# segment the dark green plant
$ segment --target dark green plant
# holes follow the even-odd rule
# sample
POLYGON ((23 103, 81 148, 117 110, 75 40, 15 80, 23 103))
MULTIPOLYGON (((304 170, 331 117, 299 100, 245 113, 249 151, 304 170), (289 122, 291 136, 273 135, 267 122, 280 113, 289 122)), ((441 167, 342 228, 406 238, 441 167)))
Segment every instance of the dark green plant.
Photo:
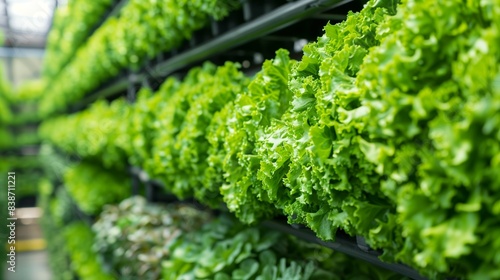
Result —
POLYGON ((233 279, 284 280, 295 279, 299 280, 320 279, 398 279, 394 273, 388 272, 354 259, 348 258, 341 254, 334 254, 331 250, 300 241, 288 235, 269 229, 254 227, 248 227, 225 215, 207 224, 199 231, 191 232, 183 235, 172 244, 170 259, 163 261, 163 279, 233 279))
POLYGON ((122 279, 159 279, 161 271, 161 262, 170 257, 170 245, 176 239, 187 232, 195 231, 211 219, 210 214, 182 204, 164 206, 147 203, 143 197, 133 197, 123 201, 118 205, 109 205, 105 207, 96 223, 92 226, 95 236, 94 249, 101 254, 112 270, 122 279))
POLYGON ((71 260, 71 268, 80 279, 91 280, 110 280, 117 279, 112 275, 103 271, 103 265, 100 261, 97 254, 93 251, 92 247, 94 242, 94 235, 90 227, 83 222, 75 222, 64 228, 63 233, 66 248, 71 260))
POLYGON ((85 161, 68 168, 64 175, 64 184, 69 193, 82 212, 89 214, 97 214, 101 212, 104 205, 109 204, 116 203, 130 196, 131 194, 131 185, 129 175, 113 169, 107 169, 97 163, 85 161))

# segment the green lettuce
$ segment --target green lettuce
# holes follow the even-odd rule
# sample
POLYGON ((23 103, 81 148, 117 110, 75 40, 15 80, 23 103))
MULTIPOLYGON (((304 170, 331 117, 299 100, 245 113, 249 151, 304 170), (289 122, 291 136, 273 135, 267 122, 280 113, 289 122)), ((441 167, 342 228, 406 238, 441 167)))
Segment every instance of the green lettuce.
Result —
MULTIPOLYGON (((209 23, 211 18, 221 19, 233 9, 239 7, 239 2, 235 0, 189 1, 182 1, 166 0, 162 1, 150 0, 130 0, 124 5, 116 16, 107 19, 74 53, 71 59, 64 68, 57 72, 57 69, 51 70, 48 66, 47 75, 51 75, 44 95, 40 103, 40 111, 45 117, 63 111, 69 105, 73 104, 102 85, 110 79, 117 76, 122 70, 129 69, 137 71, 149 60, 162 53, 168 52, 177 47, 184 41, 191 38, 194 32, 200 29, 209 23)), ((76 9, 71 9, 68 16, 83 14, 76 9)), ((54 58, 54 49, 51 42, 48 57, 54 58)), ((82 28, 87 27, 84 21, 82 28)), ((55 31, 53 36, 58 36, 55 31)), ((56 65, 60 65, 59 59, 56 65)))
POLYGON ((127 163, 127 155, 124 149, 130 141, 124 131, 125 119, 127 119, 129 114, 129 106, 124 99, 118 99, 109 104, 105 101, 101 100, 95 103, 89 108, 83 111, 70 115, 57 117, 45 120, 39 128, 39 133, 41 138, 51 143, 65 152, 84 158, 97 160, 103 162, 104 166, 110 168, 124 169, 127 163))
MULTIPOLYGON (((138 92, 136 101, 130 108, 129 117, 124 119, 121 134, 124 137, 128 137, 128 141, 123 141, 124 149, 127 153, 130 165, 139 166, 146 165, 153 156, 152 152, 154 139, 158 136, 159 116, 163 111, 167 104, 167 100, 172 96, 179 86, 178 80, 171 78, 162 84, 159 90, 153 94, 151 90, 147 88, 143 88, 138 92)), ((145 169, 149 169, 147 166, 145 169)))
POLYGON ((90 215, 100 213, 104 205, 118 202, 130 196, 132 189, 127 175, 121 172, 113 169, 106 169, 93 162, 85 161, 68 168, 64 174, 64 184, 67 190, 81 211, 90 215))
POLYGON ((396 1, 370 1, 360 13, 349 13, 347 20, 337 25, 327 25, 323 36, 305 46, 303 58, 292 70, 288 84, 293 96, 290 107, 280 120, 274 121, 259 138, 257 144, 257 151, 262 160, 258 175, 263 184, 264 189, 273 203, 287 214, 291 223, 305 223, 323 239, 333 239, 336 231, 339 227, 351 234, 366 234, 369 228, 377 226, 376 218, 384 218, 390 205, 377 191, 378 178, 374 174, 374 166, 366 160, 364 155, 356 144, 359 133, 355 118, 366 114, 361 107, 360 93, 355 89, 354 82, 364 58, 372 47, 379 43, 375 36, 377 28, 395 9, 396 1))
POLYGON ((196 68, 190 71, 177 90, 167 102, 165 109, 159 117, 160 121, 157 128, 160 132, 154 141, 153 150, 153 164, 149 164, 152 170, 145 169, 151 174, 163 180, 168 190, 182 198, 193 196, 200 201, 215 207, 220 205, 219 186, 215 184, 204 184, 206 169, 210 166, 207 162, 209 147, 210 143, 207 136, 207 131, 214 114, 223 109, 227 103, 234 99, 237 94, 243 92, 248 80, 239 70, 236 64, 228 63, 221 67, 216 67, 212 64, 206 62, 202 68, 196 68))
POLYGON ((204 93, 192 103, 189 110, 187 111, 183 127, 176 139, 175 147, 179 152, 180 159, 178 168, 184 173, 188 175, 185 179, 194 187, 194 197, 203 202, 217 207, 220 202, 219 188, 216 184, 203 185, 205 172, 208 167, 207 158, 210 143, 208 139, 207 131, 214 114, 224 108, 226 104, 234 99, 239 93, 243 95, 249 80, 243 73, 239 71, 239 65, 227 63, 223 66, 218 68, 212 77, 193 88, 204 93))
POLYGON ((91 249, 94 241, 94 235, 90 227, 82 222, 76 222, 71 224, 63 230, 63 234, 65 242, 65 247, 66 247, 71 260, 71 268, 80 279, 93 280, 111 280, 116 278, 111 274, 105 272, 102 264, 97 254, 91 249))
MULTIPOLYGON (((492 239, 500 222, 496 206, 498 201, 500 136, 498 132, 500 106, 499 91, 500 33, 498 1, 405 1, 396 15, 380 26, 377 36, 381 43, 370 51, 356 80, 356 85, 363 97, 362 107, 368 113, 358 121, 366 132, 359 144, 367 159, 374 164, 381 179, 380 189, 397 207, 398 230, 404 236, 404 243, 396 245, 397 259, 429 272, 436 271, 472 279, 491 279, 500 277, 500 261, 498 257, 499 243, 492 239)), ((370 232, 370 239, 373 245, 389 248, 390 240, 383 242, 375 232, 370 232)))
POLYGON ((226 181, 220 191, 229 210, 235 213, 238 218, 246 223, 252 223, 276 213, 266 192, 262 192, 261 183, 256 176, 260 166, 260 158, 255 149, 255 142, 264 133, 264 129, 275 119, 279 119, 289 106, 291 95, 288 85, 288 79, 289 73, 295 62, 289 58, 287 50, 279 50, 273 60, 265 61, 262 68, 253 79, 248 88, 248 92, 238 96, 224 117, 226 118, 226 130, 224 136, 223 170, 226 181))

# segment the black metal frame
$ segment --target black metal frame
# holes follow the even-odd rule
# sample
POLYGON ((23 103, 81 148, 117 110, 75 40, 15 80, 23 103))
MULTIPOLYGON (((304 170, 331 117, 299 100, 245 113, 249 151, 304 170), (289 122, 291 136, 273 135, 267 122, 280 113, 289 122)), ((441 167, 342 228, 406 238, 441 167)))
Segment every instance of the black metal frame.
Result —
POLYGON ((358 238, 353 238, 342 232, 338 231, 335 237, 335 241, 324 241, 317 237, 315 233, 308 228, 298 227, 298 228, 282 222, 276 221, 264 221, 262 225, 269 228, 293 235, 303 240, 320 245, 345 254, 370 263, 380 267, 400 274, 415 280, 423 280, 428 279, 422 276, 415 270, 403 264, 389 263, 384 262, 379 259, 380 253, 376 251, 372 250, 368 247, 364 247, 365 243, 358 238))
POLYGON ((121 10, 129 1, 130 0, 114 0, 114 5, 112 5, 111 9, 107 11, 99 22, 96 23, 89 33, 87 38, 90 38, 100 26, 102 26, 107 20, 107 19, 118 15, 121 10))
MULTIPOLYGON (((256 3, 246 0, 242 5, 242 10, 220 22, 211 21, 211 25, 194 33, 190 41, 176 49, 160 54, 152 60, 145 63, 140 71, 133 73, 135 81, 140 84, 158 84, 168 76, 184 71, 193 66, 207 60, 215 59, 221 55, 223 61, 228 58, 227 52, 248 43, 246 49, 258 46, 259 50, 268 47, 267 53, 273 54, 279 48, 293 48, 293 40, 299 38, 290 38, 290 34, 298 33, 295 29, 278 38, 282 41, 270 43, 267 35, 284 29, 296 23, 307 20, 321 20, 323 27, 326 20, 319 15, 324 12, 331 14, 330 11, 344 8, 351 4, 357 9, 361 7, 362 0, 300 0, 283 4, 278 0, 265 2, 268 4, 256 3)), ((79 101, 69 106, 68 111, 75 112, 83 109, 99 98, 113 99, 129 91, 131 72, 124 70, 116 77, 103 85, 95 91, 84 97, 79 101)), ((250 50, 244 56, 250 59, 255 52, 250 50)), ((306 37, 310 30, 303 30, 302 32, 306 37)), ((337 20, 338 14, 330 20, 337 20)))

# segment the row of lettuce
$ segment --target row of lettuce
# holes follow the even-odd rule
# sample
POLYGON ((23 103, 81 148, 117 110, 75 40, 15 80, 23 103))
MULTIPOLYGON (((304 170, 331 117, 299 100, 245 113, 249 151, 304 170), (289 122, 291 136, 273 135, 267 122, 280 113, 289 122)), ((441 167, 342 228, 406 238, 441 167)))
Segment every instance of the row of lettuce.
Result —
POLYGON ((96 30, 97 26, 111 9, 118 2, 115 0, 99 0, 95 1, 81 0, 69 0, 67 4, 57 9, 54 15, 53 21, 47 41, 46 52, 43 66, 42 75, 50 80, 56 78, 59 73, 72 59, 79 47, 83 45, 92 32, 96 30))
MULTIPOLYGON (((402 279, 397 274, 374 267, 362 261, 350 258, 322 247, 303 242, 291 237, 263 227, 249 227, 227 215, 220 215, 216 217, 209 211, 180 203, 165 206, 149 203, 142 197, 130 197, 117 204, 109 204, 100 210, 93 225, 91 220, 81 221, 81 214, 65 181, 64 186, 47 180, 42 180, 39 185, 40 195, 39 205, 45 211, 42 222, 47 240, 54 280, 70 280, 76 277, 87 280, 128 279, 262 279, 276 280, 339 279, 371 279, 375 275, 380 279, 402 279)), ((103 181, 96 180, 94 186, 115 189, 114 185, 106 186, 103 181)), ((96 178, 109 175, 105 170, 92 174, 96 178)), ((67 172, 72 172, 73 168, 82 168, 79 163, 74 167, 69 164, 67 172)), ((121 188, 130 188, 124 183, 121 188)), ((81 173, 82 178, 88 175, 81 173)))
POLYGON ((95 30, 96 26, 118 1, 102 0, 98 1, 74 0, 63 10, 58 11, 48 42, 46 61, 44 68, 44 80, 48 81, 45 89, 45 93, 40 103, 40 114, 46 116, 62 111, 102 84, 117 76, 126 69, 138 69, 149 59, 180 46, 183 41, 190 38, 194 31, 201 29, 212 19, 219 20, 226 16, 230 11, 239 7, 239 0, 223 0, 207 1, 203 0, 189 1, 165 0, 161 1, 151 0, 130 0, 125 2, 117 14, 108 18, 95 30))
POLYGON ((24 173, 15 180, 19 187, 16 191, 16 199, 19 203, 23 198, 35 196, 37 190, 36 183, 38 178, 43 175, 42 168, 42 164, 34 154, 23 155, 22 149, 27 146, 32 147, 38 145, 41 141, 37 129, 36 124, 40 122, 36 107, 36 103, 41 91, 42 85, 39 81, 30 82, 16 88, 11 85, 9 81, 3 79, 3 68, 0 67, 0 109, 0 172, 7 175, 7 172, 20 172, 24 173))
POLYGON ((500 49, 500 1, 405 1, 369 1, 361 12, 349 14, 345 21, 337 25, 327 25, 323 36, 305 46, 303 59, 292 61, 282 49, 252 78, 246 77, 234 62, 217 67, 209 63, 190 71, 182 81, 169 77, 155 94, 146 88, 141 90, 134 105, 120 99, 109 104, 102 100, 81 113, 60 117, 44 122, 40 135, 65 151, 87 159, 102 162, 106 167, 124 170, 127 164, 141 167, 151 177, 162 181, 167 190, 181 198, 192 197, 215 209, 223 204, 244 223, 251 224, 276 215, 286 215, 291 223, 305 224, 325 240, 333 239, 337 230, 364 237, 370 246, 383 251, 382 260, 406 263, 431 278, 454 276, 470 279, 490 279, 500 277, 500 244, 496 241, 500 233, 500 177, 496 176, 500 168, 500 49))

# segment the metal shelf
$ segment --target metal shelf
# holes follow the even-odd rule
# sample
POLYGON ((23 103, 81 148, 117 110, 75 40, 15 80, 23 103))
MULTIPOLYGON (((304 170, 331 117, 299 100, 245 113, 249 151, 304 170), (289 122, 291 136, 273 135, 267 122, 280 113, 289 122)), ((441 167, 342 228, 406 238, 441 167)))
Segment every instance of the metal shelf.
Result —
POLYGON ((286 4, 254 20, 244 24, 208 42, 162 62, 150 69, 146 69, 153 78, 158 78, 166 76, 190 64, 204 59, 219 53, 224 52, 231 48, 239 46, 247 42, 271 33, 279 29, 284 28, 300 20, 325 10, 341 6, 353 0, 342 0, 344 1, 332 0, 319 1, 313 0, 304 0, 286 4))
POLYGON ((113 6, 104 15, 99 22, 96 23, 89 33, 87 37, 88 38, 90 38, 100 26, 102 26, 108 19, 109 18, 117 16, 121 10, 129 1, 130 0, 117 0, 113 1, 115 2, 113 6))
MULTIPOLYGON (((281 5, 257 17, 248 1, 243 4, 242 16, 231 16, 220 22, 214 22, 209 26, 195 33, 190 41, 178 49, 160 55, 152 61, 147 62, 141 70, 133 74, 137 84, 149 84, 148 80, 154 80, 159 84, 166 77, 193 65, 212 58, 247 43, 261 39, 265 39, 267 35, 280 30, 307 19, 317 19, 320 13, 343 7, 350 3, 359 5, 359 1, 353 0, 299 0, 281 5), (246 22, 238 23, 246 20, 246 22)), ((125 92, 130 84, 129 72, 122 70, 122 74, 104 85, 78 102, 69 107, 69 111, 74 112, 84 109, 91 103, 100 98, 112 99, 125 92)), ((273 53, 280 47, 285 47, 285 44, 273 49, 273 53)), ((324 20, 324 16, 318 18, 324 20)), ((287 45, 291 42, 283 42, 287 45)))
POLYGON ((380 267, 403 275, 415 280, 426 280, 427 278, 423 277, 415 270, 405 265, 382 262, 379 258, 380 254, 376 251, 368 250, 361 244, 351 237, 344 233, 340 232, 336 233, 335 241, 324 241, 317 237, 315 233, 311 230, 306 228, 296 228, 284 222, 272 221, 264 221, 262 225, 272 229, 293 235, 306 241, 318 244, 331 249, 368 262, 380 267))

